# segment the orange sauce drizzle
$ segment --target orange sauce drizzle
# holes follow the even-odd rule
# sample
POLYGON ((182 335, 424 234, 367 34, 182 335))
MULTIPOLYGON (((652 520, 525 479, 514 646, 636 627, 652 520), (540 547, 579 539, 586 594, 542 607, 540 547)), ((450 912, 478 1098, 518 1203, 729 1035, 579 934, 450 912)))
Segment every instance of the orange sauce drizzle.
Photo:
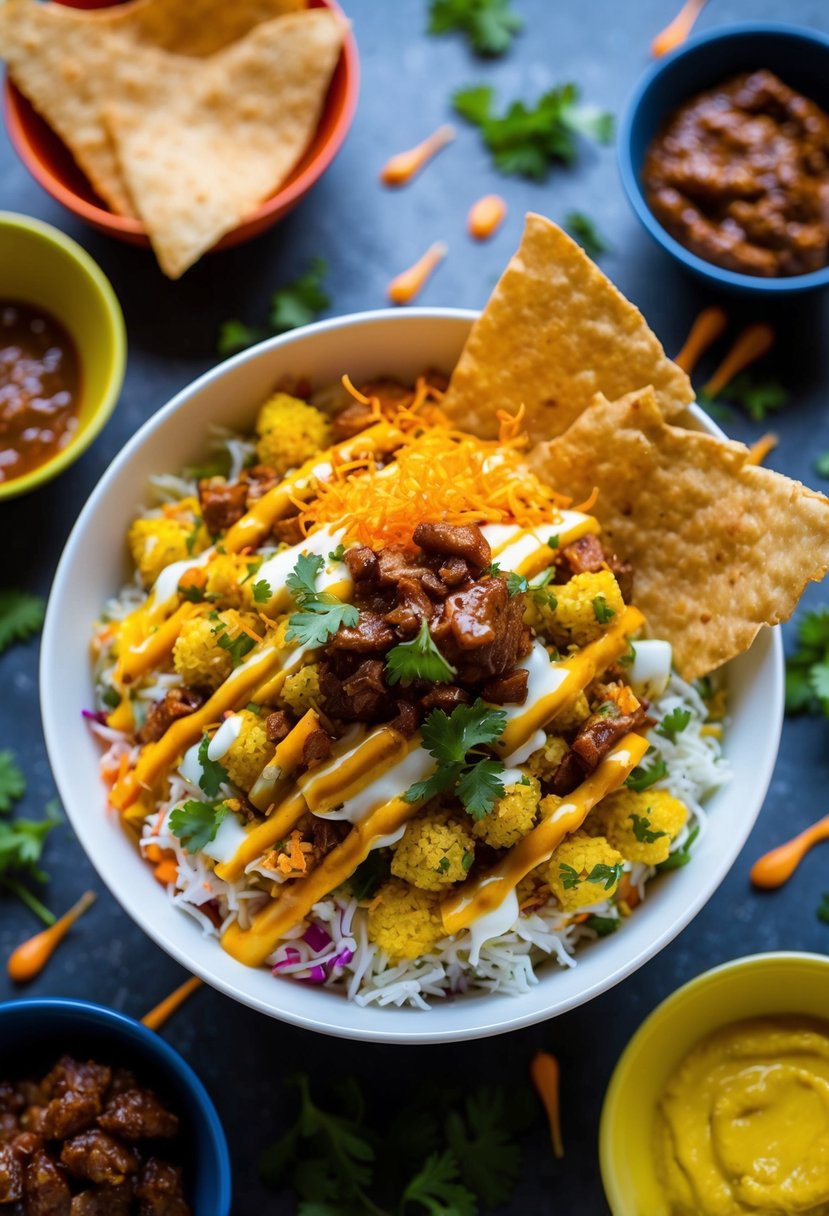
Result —
POLYGON ((201 985, 203 981, 197 977, 191 977, 149 1011, 141 1020, 143 1025, 156 1032, 201 985))
POLYGON ((87 891, 65 914, 49 927, 30 938, 15 949, 9 959, 7 966, 8 975, 15 983, 25 983, 35 978, 43 969, 60 943, 74 924, 95 901, 96 895, 94 891, 87 891))
POLYGON ((468 214, 467 227, 470 236, 477 240, 485 240, 491 237, 496 232, 503 222, 507 213, 507 205, 504 199, 496 194, 489 194, 477 200, 472 206, 468 214))
POLYGON ((710 399, 716 398, 729 383, 742 371, 768 353, 774 342, 774 331, 771 325, 762 322, 747 326, 740 334, 729 352, 704 387, 702 392, 710 399))
POLYGON ((447 253, 449 247, 443 242, 435 242, 413 265, 393 278, 387 289, 388 297, 392 303, 403 305, 410 302, 418 295, 447 253))
POLYGON ((560 1104, 560 1067, 557 1058, 549 1053, 540 1050, 533 1058, 530 1068, 532 1082, 544 1106, 548 1119, 554 1156, 558 1159, 565 1157, 561 1131, 560 1104))
POLYGON ((793 874, 802 860, 812 847, 821 841, 829 840, 829 814, 790 840, 772 850, 757 860, 751 870, 750 877, 753 884, 763 889, 773 889, 782 886, 793 874))
POLYGON ((651 42, 651 52, 653 56, 660 57, 671 52, 683 43, 688 37, 707 0, 686 0, 676 17, 651 42))
POLYGON ((691 375, 699 360, 705 352, 725 330, 728 322, 728 316, 724 309, 718 306, 711 306, 702 310, 693 323, 682 348, 673 361, 689 375, 691 375))
POLYGON ((391 186, 399 186, 407 183, 431 161, 437 153, 454 140, 456 130, 450 125, 445 123, 415 147, 392 156, 386 163, 380 173, 380 180, 385 184, 391 186))

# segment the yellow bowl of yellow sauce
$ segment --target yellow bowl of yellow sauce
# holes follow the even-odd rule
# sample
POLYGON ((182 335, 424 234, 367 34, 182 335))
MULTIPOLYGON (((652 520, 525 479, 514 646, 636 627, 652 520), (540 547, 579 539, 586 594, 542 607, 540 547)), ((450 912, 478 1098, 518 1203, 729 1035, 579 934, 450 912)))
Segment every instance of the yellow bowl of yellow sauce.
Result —
POLYGON ((613 1216, 784 1216, 827 1216, 829 1212, 829 958, 803 953, 776 953, 744 957, 705 973, 673 993, 642 1024, 619 1059, 606 1094, 600 1124, 600 1156, 603 1184, 613 1216))

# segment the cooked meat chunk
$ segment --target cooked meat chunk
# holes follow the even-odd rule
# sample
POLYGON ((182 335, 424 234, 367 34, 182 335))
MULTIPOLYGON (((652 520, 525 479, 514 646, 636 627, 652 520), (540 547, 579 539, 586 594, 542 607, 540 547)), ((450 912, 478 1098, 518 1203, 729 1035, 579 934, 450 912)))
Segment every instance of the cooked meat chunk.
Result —
POLYGON ((61 1161, 75 1177, 88 1178, 91 1182, 112 1185, 120 1184, 129 1175, 138 1171, 140 1161, 135 1152, 102 1130, 93 1128, 65 1142, 61 1151, 61 1161))
POLYGON ((247 504, 248 508, 278 484, 283 479, 271 466, 263 464, 257 464, 243 473, 242 478, 247 482, 247 504))
POLYGON ((18 1116, 11 1112, 0 1113, 0 1144, 15 1137, 19 1130, 18 1116))
POLYGON ((377 721, 389 716, 389 695, 383 679, 383 662, 378 659, 365 659, 347 673, 342 673, 329 662, 323 662, 320 667, 320 689, 323 708, 326 714, 333 718, 345 721, 377 721))
POLYGON ((25 1100, 19 1090, 8 1082, 4 1082, 0 1084, 0 1113, 16 1113, 21 1111, 26 1104, 25 1100))
POLYGON ((280 710, 269 714, 265 722, 265 726, 268 739, 275 744, 279 742, 287 736, 291 729, 291 720, 288 714, 284 711, 280 710))
POLYGON ((153 704, 148 713, 145 721, 137 736, 140 743, 144 744, 157 741, 164 735, 173 722, 192 713, 202 705, 205 696, 196 689, 180 687, 170 689, 162 700, 153 704))
POLYGON ((307 767, 319 762, 330 755, 332 741, 330 736, 320 727, 310 732, 303 743, 302 754, 302 763, 307 767))
POLYGON ((23 1211, 26 1216, 70 1216, 71 1193, 63 1169, 53 1161, 44 1149, 38 1149, 27 1163, 24 1172, 23 1197, 23 1211))
POLYGON ((470 568, 466 560, 459 556, 448 556, 439 568, 438 574, 448 588, 453 589, 459 586, 470 577, 470 568))
POLYGON ((272 536, 277 543, 293 546, 301 543, 305 536, 298 516, 294 515, 275 522, 271 530, 272 536))
POLYGON ((109 1133, 129 1141, 172 1137, 178 1132, 179 1119, 166 1108, 152 1091, 136 1087, 116 1095, 109 1100, 103 1113, 98 1120, 99 1126, 109 1133))
POLYGON ((588 771, 594 770, 612 746, 626 734, 641 727, 646 722, 646 711, 640 704, 633 713, 612 715, 592 714, 581 726, 571 745, 573 753, 578 756, 588 771))
POLYGON ((132 1209, 133 1187, 132 1180, 127 1180, 123 1184, 114 1186, 93 1186, 71 1199, 70 1216, 130 1216, 132 1209))
POLYGON ((44 1081, 44 1089, 47 1095, 53 1095, 46 1108, 40 1129, 47 1138, 60 1139, 78 1134, 90 1126, 102 1109, 104 1093, 108 1089, 111 1079, 111 1070, 92 1061, 83 1063, 64 1055, 44 1081))
POLYGON ((618 584, 624 601, 629 604, 633 599, 634 577, 633 565, 618 558, 615 554, 610 554, 607 559, 608 567, 614 575, 618 584))
POLYGON ((139 1199, 138 1216, 190 1216, 190 1209, 184 1197, 180 1170, 151 1156, 143 1167, 136 1189, 136 1195, 139 1199))
POLYGON ((523 622, 523 595, 509 596, 506 581, 501 578, 489 578, 447 596, 440 620, 432 626, 432 636, 446 658, 458 670, 459 683, 474 684, 507 674, 516 666, 518 659, 528 652, 530 644, 529 632, 523 622))
POLYGON ((349 832, 351 827, 349 823, 317 816, 312 816, 311 835, 314 846, 324 856, 340 843, 349 832))
POLYGON ((42 1136, 34 1132, 24 1132, 13 1139, 13 1147, 18 1156, 25 1160, 34 1155, 37 1151, 43 1147, 43 1140, 42 1136))
POLYGON ((231 485, 222 477, 212 477, 198 481, 198 492, 202 515, 207 530, 214 536, 227 530, 245 514, 248 489, 247 485, 243 480, 231 485))
POLYGON ((21 1127, 27 1130, 42 1135, 46 1135, 47 1125, 47 1121, 46 1117, 48 1107, 44 1106, 28 1106, 20 1118, 21 1127))
POLYGON ((481 688, 481 695, 484 700, 496 704, 523 704, 527 699, 529 672, 524 668, 518 668, 503 676, 488 682, 481 688))
POLYGON ((435 609, 433 603, 423 589, 420 580, 404 576, 398 583, 396 592, 397 606, 385 615, 385 620, 388 625, 393 626, 399 635, 404 638, 410 638, 416 635, 423 620, 431 622, 435 609))
POLYGON ((457 705, 468 703, 471 699, 469 694, 463 689, 457 686, 447 684, 434 686, 421 700, 420 704, 424 710, 428 711, 435 708, 441 709, 449 715, 457 705))
POLYGON ((597 536, 593 534, 587 534, 561 549, 561 555, 573 575, 584 573, 593 573, 603 568, 606 561, 604 550, 597 536))
POLYGON ((397 731, 406 738, 411 737, 418 728, 420 716, 416 706, 407 701, 399 701, 397 707, 397 712, 395 716, 389 723, 389 727, 397 731))
POLYGON ((0 1204, 10 1203, 21 1198, 23 1193, 23 1163, 11 1144, 0 1144, 0 1204))
POLYGON ((559 796, 565 796, 572 792, 584 779, 584 767, 578 756, 570 749, 564 756, 549 783, 549 788, 552 793, 559 796))
POLYGON ((333 650, 346 650, 361 653, 372 653, 390 648, 397 640, 393 631, 380 614, 370 611, 361 611, 357 626, 341 626, 328 645, 333 650))
POLYGON ((356 546, 346 551, 344 555, 344 561, 354 581, 360 582, 376 578, 378 571, 378 561, 377 556, 372 549, 366 546, 356 546))
POLYGON ((107 1095, 107 1103, 108 1105, 115 1096, 124 1092, 138 1087, 135 1076, 130 1070, 123 1068, 117 1068, 113 1070, 111 1083, 107 1095))
POLYGON ((420 582, 427 593, 441 600, 446 594, 446 588, 436 573, 427 566, 420 564, 415 556, 397 546, 392 545, 380 550, 377 555, 378 563, 377 580, 380 586, 393 586, 399 583, 402 578, 409 578, 420 582))
POLYGON ((417 525, 413 534, 414 542, 427 552, 445 556, 462 558, 479 571, 491 564, 491 548, 478 525, 453 525, 445 523, 423 523, 417 525))
POLYGON ((93 1061, 80 1062, 65 1054, 57 1063, 43 1081, 43 1092, 47 1098, 61 1097, 71 1092, 83 1092, 94 1093, 101 1099, 112 1082, 112 1071, 108 1066, 100 1065, 93 1061))
POLYGON ((334 444, 350 438, 366 429, 377 421, 376 416, 372 414, 370 407, 359 401, 355 400, 338 413, 332 420, 331 431, 331 437, 334 444))

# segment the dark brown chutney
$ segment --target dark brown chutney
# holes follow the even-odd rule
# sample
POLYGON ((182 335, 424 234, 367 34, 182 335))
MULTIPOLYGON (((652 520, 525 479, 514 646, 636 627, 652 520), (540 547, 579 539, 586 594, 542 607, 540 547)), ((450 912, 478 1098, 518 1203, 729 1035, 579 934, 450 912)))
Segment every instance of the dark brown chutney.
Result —
POLYGON ((15 301, 0 301, 0 482, 10 481, 40 466, 65 447, 77 430, 80 401, 80 369, 74 343, 62 325, 45 312, 15 301))
POLYGON ((643 174, 646 197, 653 214, 676 239, 698 256, 729 270, 765 277, 801 275, 822 268, 829 260, 829 116, 813 102, 792 90, 770 71, 760 70, 733 78, 689 100, 672 114, 648 149, 643 174))

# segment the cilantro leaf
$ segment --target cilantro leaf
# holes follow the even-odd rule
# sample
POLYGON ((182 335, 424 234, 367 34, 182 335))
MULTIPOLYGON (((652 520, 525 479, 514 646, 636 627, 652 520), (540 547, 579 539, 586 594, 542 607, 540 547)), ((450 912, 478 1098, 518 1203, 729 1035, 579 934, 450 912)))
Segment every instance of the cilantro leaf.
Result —
POLYGON ((788 655, 786 661, 786 709, 788 713, 811 712, 822 712, 829 717, 829 609, 824 606, 803 614, 798 625, 798 643, 794 653, 788 655))
POLYGON ((45 602, 41 597, 16 589, 0 590, 0 653, 4 652, 13 642, 26 640, 41 629, 45 614, 45 602))
POLYGON ((509 573, 506 578, 509 597, 513 598, 517 595, 529 591, 529 581, 525 576, 515 573, 509 573))
POLYGON ((613 887, 617 885, 621 877, 623 867, 621 862, 611 866, 600 863, 595 865, 587 876, 585 881, 595 884, 599 884, 603 885, 606 891, 610 891, 613 887))
POLYGON ((829 713, 829 661, 823 661, 813 664, 809 673, 809 682, 814 695, 821 701, 825 713, 829 713))
POLYGON ((175 808, 169 816, 169 827, 172 833, 179 838, 186 849, 191 853, 198 852, 215 839, 219 827, 228 813, 228 808, 225 802, 208 802, 192 799, 175 808))
POLYGON ((373 849, 363 862, 359 864, 348 880, 348 886, 353 897, 358 900, 370 899, 390 875, 390 864, 379 849, 373 849))
POLYGON ((571 890, 576 888, 582 881, 580 874, 574 867, 566 863, 559 863, 560 877, 564 890, 571 890))
POLYGON ((641 792, 651 787, 667 775, 667 765, 664 758, 660 757, 647 766, 641 765, 636 767, 626 780, 625 785, 637 792, 641 792))
POLYGON ((37 821, 21 818, 10 820, 0 820, 0 887, 15 895, 36 915, 47 925, 55 923, 55 917, 31 891, 26 884, 31 881, 42 883, 48 881, 48 876, 39 866, 46 838, 60 820, 56 803, 49 803, 46 818, 37 821))
POLYGON ((514 37, 523 27, 523 21, 509 6, 511 0, 431 0, 427 33, 436 34, 459 31, 465 34, 472 49, 480 55, 497 56, 508 50, 514 37))
POLYGON ((656 869, 661 872, 680 868, 688 864, 691 859, 691 848, 699 834, 700 829, 698 824, 691 828, 684 844, 669 854, 668 858, 657 864, 656 869))
POLYGON ((692 711, 677 706, 666 715, 656 729, 656 733, 674 743, 676 742, 678 734, 685 730, 692 718, 692 711))
POLYGON ((224 631, 218 639, 218 645, 230 653, 233 668, 239 666, 247 654, 253 649, 256 644, 253 638, 245 632, 240 632, 234 637, 224 631))
POLYGON ((336 548, 329 552, 328 557, 333 562, 340 562, 343 560, 346 550, 344 543, 340 542, 336 547, 336 548))
POLYGON ((211 738, 208 734, 204 732, 198 751, 198 760, 202 770, 199 780, 200 787, 209 799, 215 798, 221 786, 229 780, 227 769, 218 762, 210 759, 208 754, 211 738))
POLYGON ((598 937, 602 938, 610 935, 618 930, 621 922, 619 916, 606 916, 590 915, 584 923, 586 928, 593 930, 598 937))
POLYGON ((0 812, 8 812, 11 808, 13 802, 19 799, 24 795, 26 787, 26 781, 23 773, 17 764, 13 752, 7 748, 0 752, 0 812))
POLYGON ((390 685, 401 683, 405 687, 418 679, 435 683, 447 683, 457 674, 456 669, 445 659, 431 637, 428 622, 423 618, 417 636, 411 641, 398 644, 386 653, 386 682, 390 685))
POLYGON ((467 768, 459 778, 456 785, 455 791, 474 821, 478 821, 491 812, 498 798, 503 796, 505 788, 502 778, 504 767, 500 761, 492 759, 483 759, 467 768))
POLYGON ((829 480, 829 451, 825 451, 818 456, 814 463, 814 468, 818 475, 829 480))
POLYGON ((578 148, 577 135, 582 134, 602 142, 609 142, 613 133, 612 116, 578 106, 579 92, 575 84, 569 83, 544 93, 532 109, 520 101, 512 101, 500 118, 493 113, 493 91, 485 86, 473 86, 456 92, 451 100, 456 112, 481 130, 483 141, 490 151, 496 168, 505 175, 513 174, 540 181, 547 178, 553 161, 568 164, 575 160, 578 148))
POLYGON ((595 618, 599 624, 607 624, 615 615, 615 610, 608 605, 603 595, 598 595, 593 598, 592 602, 595 618))
POLYGON ((743 372, 726 385, 721 394, 725 401, 740 406, 753 421, 763 421, 769 413, 777 412, 789 405, 790 395, 787 389, 776 379, 760 379, 750 372, 743 372))
POLYGON ((456 1160, 452 1152, 447 1150, 441 1154, 434 1153, 429 1156, 421 1169, 408 1184, 402 1196, 401 1210, 406 1212, 408 1204, 416 1204, 431 1216, 476 1216, 478 1209, 474 1194, 458 1181, 459 1172, 456 1160))
POLYGON ((588 255, 595 260, 604 252, 609 251, 609 246, 605 239, 600 235, 594 223, 585 213, 577 211, 570 211, 565 218, 564 227, 582 247, 588 255))
POLYGON ((252 593, 254 602, 259 603, 267 603, 270 599, 272 595, 272 590, 270 585, 265 579, 261 579, 252 585, 252 593))
POLYGON ((286 578, 286 586, 293 597, 298 600, 305 596, 313 596, 317 595, 316 586, 316 578, 324 567, 324 560, 320 555, 301 553, 292 571, 286 578))
POLYGON ((465 762, 467 752, 476 747, 493 743, 500 737, 506 727, 506 711, 494 709, 479 698, 471 705, 457 705, 449 716, 443 711, 438 709, 432 711, 423 723, 421 734, 424 746, 439 762, 465 762))
POLYGON ((410 803, 426 801, 442 793, 452 790, 463 771, 463 764, 441 764, 430 777, 414 783, 403 795, 404 800, 410 803))
POLYGON ((496 577, 500 572, 500 564, 494 561, 480 572, 482 576, 496 577))
POLYGON ((504 1091, 489 1087, 482 1087, 466 1098, 461 1111, 452 1110, 446 1115, 445 1126, 447 1142, 459 1166, 462 1181, 489 1207, 499 1206, 507 1202, 519 1177, 521 1165, 521 1154, 518 1144, 510 1138, 511 1123, 507 1112, 504 1091))
POLYGON ((479 747, 496 742, 506 727, 506 711, 492 708, 479 698, 473 705, 457 705, 450 715, 439 709, 432 710, 421 726, 421 737, 424 747, 439 764, 431 776, 412 785, 403 796, 407 802, 426 800, 453 789, 471 816, 477 821, 492 810, 496 800, 505 791, 501 775, 505 770, 502 763, 476 751, 479 747))
POLYGON ((822 896, 821 902, 816 911, 817 918, 823 923, 829 925, 829 892, 824 892, 822 896))
POLYGON ((646 816, 640 816, 636 814, 632 814, 628 816, 632 823, 634 833, 636 840, 642 843, 650 844, 667 835, 666 831, 659 831, 651 829, 649 825, 651 820, 646 816))
POLYGON ((238 319, 231 319, 225 321, 221 324, 217 341, 217 353, 222 357, 227 357, 258 343, 268 336, 265 330, 250 327, 238 319))
POLYGON ((292 282, 277 290, 272 297, 269 318, 269 322, 274 333, 279 334, 311 323, 319 313, 330 306, 331 299, 321 286, 327 273, 327 266, 323 258, 312 258, 307 269, 292 282))
POLYGON ((300 554, 292 572, 287 576, 286 583, 300 610, 289 618, 286 640, 296 640, 303 646, 318 647, 323 645, 334 636, 342 625, 353 627, 359 623, 359 611, 355 606, 344 603, 329 593, 316 591, 316 578, 324 566, 324 559, 320 555, 300 554))

